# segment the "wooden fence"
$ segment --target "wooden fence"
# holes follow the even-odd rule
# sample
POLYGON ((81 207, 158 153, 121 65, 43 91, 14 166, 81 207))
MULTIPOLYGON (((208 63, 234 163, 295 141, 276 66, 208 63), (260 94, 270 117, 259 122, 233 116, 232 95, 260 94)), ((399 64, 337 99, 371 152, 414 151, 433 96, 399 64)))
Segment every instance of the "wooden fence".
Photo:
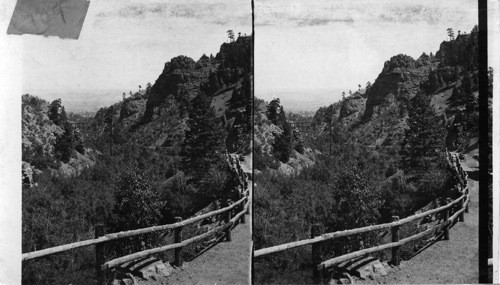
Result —
POLYGON ((313 277, 316 283, 322 283, 326 277, 327 269, 344 262, 373 253, 388 249, 392 249, 392 254, 391 263, 395 265, 400 265, 400 247, 405 244, 423 237, 429 234, 439 232, 443 235, 445 240, 449 240, 449 229, 453 224, 455 220, 464 221, 464 213, 468 213, 469 193, 467 185, 467 174, 462 168, 457 154, 452 154, 447 151, 446 156, 449 165, 455 172, 458 178, 461 196, 454 200, 448 199, 446 205, 421 213, 405 218, 400 220, 398 216, 393 216, 393 222, 334 232, 321 234, 319 225, 316 224, 311 227, 311 238, 261 249, 254 251, 255 258, 278 252, 284 251, 289 249, 308 245, 312 245, 313 277), (391 229, 392 235, 392 242, 385 244, 356 251, 324 261, 319 260, 321 253, 320 243, 330 240, 383 229, 391 229), (443 222, 433 227, 409 237, 400 239, 399 230, 401 226, 411 222, 437 213, 443 213, 443 222), (452 207, 458 204, 461 208, 453 213, 452 207))
POLYGON ((182 221, 182 217, 176 217, 176 223, 156 226, 114 233, 105 234, 103 225, 99 225, 95 227, 95 238, 90 240, 81 241, 22 254, 22 261, 38 258, 83 247, 91 246, 95 246, 96 266, 97 277, 100 284, 106 284, 106 272, 110 269, 130 261, 171 250, 174 250, 174 266, 181 266, 183 262, 182 253, 183 247, 204 239, 218 233, 223 232, 227 241, 231 241, 231 231, 234 226, 239 223, 246 224, 246 219, 245 215, 249 213, 249 209, 251 202, 250 190, 248 188, 248 177, 242 170, 238 160, 228 156, 229 165, 237 172, 241 188, 243 190, 238 192, 239 199, 234 204, 231 200, 227 200, 227 206, 223 208, 182 221), (162 231, 174 230, 174 237, 175 243, 134 253, 111 260, 105 262, 105 248, 107 243, 124 238, 162 231), (216 215, 224 215, 224 224, 205 233, 187 239, 183 239, 182 230, 186 226, 216 215))

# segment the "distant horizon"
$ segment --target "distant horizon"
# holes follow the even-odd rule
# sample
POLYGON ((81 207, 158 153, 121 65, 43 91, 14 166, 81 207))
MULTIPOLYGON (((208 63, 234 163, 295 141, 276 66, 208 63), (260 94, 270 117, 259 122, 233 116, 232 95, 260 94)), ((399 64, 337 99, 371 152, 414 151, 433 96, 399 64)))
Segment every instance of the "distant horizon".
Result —
POLYGON ((255 24, 258 34, 255 39, 255 82, 256 90, 317 90, 339 89, 348 92, 358 90, 358 84, 365 86, 368 81, 373 83, 382 70, 385 61, 399 54, 405 54, 416 59, 423 53, 435 53, 439 50, 440 44, 448 39, 446 29, 452 27, 456 34, 460 30, 469 33, 478 22, 477 13, 477 1, 469 0, 445 1, 441 2, 422 0, 394 1, 365 0, 353 1, 324 1, 314 2, 303 0, 292 0, 286 1, 268 0, 255 3, 255 24))
MULTIPOLYGON (((54 89, 52 90, 48 89, 40 90, 23 90, 22 95, 29 94, 44 100, 50 103, 52 101, 60 98, 64 107, 67 112, 79 113, 84 112, 95 112, 104 107, 108 107, 122 100, 122 93, 125 92, 117 89, 75 89, 71 90, 65 89, 54 89)), ((134 93, 138 90, 132 90, 134 93)))
POLYGON ((255 94, 256 98, 264 100, 268 102, 274 98, 279 98, 281 105, 283 105, 285 112, 307 112, 316 111, 321 107, 328 106, 339 101, 342 97, 342 89, 321 88, 315 89, 296 89, 292 88, 288 89, 257 89, 256 87, 255 94))
MULTIPOLYGON (((196 0, 190 1, 172 0, 167 3, 109 0, 93 2, 90 6, 78 40, 64 39, 31 35, 15 36, 22 39, 23 47, 22 86, 23 94, 27 92, 41 93, 84 92, 91 91, 108 93, 120 89, 119 98, 122 93, 137 90, 139 85, 145 86, 149 81, 153 84, 164 69, 164 64, 175 57, 183 55, 191 58, 196 61, 204 54, 208 55, 218 53, 221 45, 228 40, 227 30, 233 30, 235 34, 241 33, 250 35, 252 31, 252 12, 250 2, 242 0, 227 2, 219 0, 196 0)), ((62 100, 70 100, 69 95, 62 100)))

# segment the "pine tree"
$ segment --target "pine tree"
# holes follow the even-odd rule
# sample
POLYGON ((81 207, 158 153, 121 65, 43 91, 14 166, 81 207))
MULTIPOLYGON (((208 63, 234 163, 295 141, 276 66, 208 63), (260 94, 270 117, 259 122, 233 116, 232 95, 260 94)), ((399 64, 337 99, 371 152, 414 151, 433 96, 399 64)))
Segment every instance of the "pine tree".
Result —
POLYGON ((275 125, 280 127, 284 131, 280 134, 275 134, 275 139, 273 143, 273 152, 276 158, 277 158, 284 163, 288 162, 292 151, 292 137, 293 133, 290 125, 286 119, 286 115, 283 108, 280 103, 280 98, 275 99, 271 100, 267 107, 266 114, 269 120, 275 125))
POLYGON ((225 152, 225 142, 226 132, 220 125, 220 120, 216 115, 214 110, 210 105, 210 100, 205 93, 201 92, 191 101, 189 112, 189 118, 187 122, 188 129, 185 134, 182 169, 186 174, 191 176, 191 179, 198 180, 207 172, 211 165, 215 164, 221 161, 225 152))
POLYGON ((276 97, 276 99, 271 100, 269 104, 267 106, 266 115, 269 120, 274 124, 276 125, 280 125, 280 124, 284 118, 283 119, 282 114, 284 114, 283 108, 280 103, 280 99, 276 97))
POLYGON ((450 37, 450 41, 454 39, 454 32, 452 28, 448 28, 447 31, 448 36, 450 37))
POLYGON ((61 135, 57 137, 55 142, 54 149, 56 153, 56 157, 61 161, 65 163, 69 162, 74 150, 76 145, 76 141, 74 135, 74 130, 71 124, 66 121, 62 126, 64 131, 61 135))
POLYGON ((67 114, 66 114, 64 106, 62 106, 62 102, 60 98, 55 100, 49 105, 48 110, 48 116, 51 121, 55 124, 59 126, 63 126, 63 125, 67 120, 67 114))
POLYGON ((405 132, 401 153, 401 165, 406 174, 412 174, 424 172, 430 168, 430 165, 438 161, 445 149, 445 140, 444 136, 445 130, 439 117, 435 114, 434 110, 429 103, 430 101, 425 94, 419 93, 412 99, 408 108, 408 118, 407 120, 408 128, 405 132))

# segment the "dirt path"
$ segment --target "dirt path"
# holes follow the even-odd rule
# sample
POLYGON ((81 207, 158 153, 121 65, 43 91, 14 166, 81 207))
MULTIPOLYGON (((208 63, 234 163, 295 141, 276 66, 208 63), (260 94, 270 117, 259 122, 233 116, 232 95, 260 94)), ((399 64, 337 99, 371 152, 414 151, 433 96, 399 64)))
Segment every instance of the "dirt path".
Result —
POLYGON ((251 247, 251 236, 250 231, 251 219, 247 215, 247 223, 238 225, 232 232, 232 242, 225 241, 218 244, 200 256, 189 263, 185 262, 181 270, 176 270, 161 284, 243 284, 250 284, 250 269, 251 247))
MULTIPOLYGON (((190 262, 184 262, 182 267, 174 270, 170 276, 160 278, 155 281, 147 281, 139 282, 138 285, 146 284, 150 285, 167 284, 190 284, 197 285, 226 284, 231 285, 250 284, 251 254, 251 248, 252 242, 251 231, 252 218, 250 206, 250 215, 246 215, 246 223, 237 225, 231 232, 232 238, 232 242, 222 241, 201 255, 190 262)), ((250 194, 252 190, 252 186, 249 182, 250 194)))
MULTIPOLYGON (((450 241, 440 240, 410 260, 402 262, 400 268, 393 268, 387 276, 378 278, 374 283, 385 284, 433 284, 442 283, 465 284, 477 283, 479 274, 478 269, 478 182, 470 179, 468 181, 470 195, 469 212, 465 214, 465 222, 459 222, 450 229, 450 241)), ((462 164, 469 163, 466 159, 462 164)))

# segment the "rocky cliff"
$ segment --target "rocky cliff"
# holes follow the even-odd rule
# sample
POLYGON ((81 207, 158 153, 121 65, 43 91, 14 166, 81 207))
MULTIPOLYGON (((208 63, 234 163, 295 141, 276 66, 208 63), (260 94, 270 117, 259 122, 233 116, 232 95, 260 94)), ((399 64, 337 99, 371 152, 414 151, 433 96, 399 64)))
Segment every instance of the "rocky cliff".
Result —
POLYGON ((251 57, 253 41, 251 36, 242 36, 233 42, 222 44, 216 56, 209 56, 203 55, 197 60, 184 56, 178 56, 165 63, 163 70, 154 84, 127 97, 123 101, 98 111, 95 117, 96 137, 104 138, 113 132, 113 143, 128 143, 139 144, 150 148, 163 147, 177 149, 184 138, 188 113, 192 99, 202 92, 210 98, 217 115, 221 117, 221 127, 225 127, 228 131, 227 144, 230 152, 242 151, 241 141, 243 136, 241 133, 247 133, 247 149, 250 139, 248 130, 241 130, 250 117, 252 94, 251 85, 253 74, 251 57))
POLYGON ((477 26, 469 34, 463 33, 458 35, 456 39, 443 41, 435 55, 423 53, 418 59, 402 54, 397 55, 385 62, 381 72, 366 93, 356 92, 352 95, 327 107, 319 108, 314 117, 315 123, 323 129, 327 124, 340 123, 346 127, 349 132, 349 138, 351 142, 372 146, 397 146, 402 140, 406 126, 407 104, 417 93, 423 93, 427 95, 437 114, 443 116, 443 123, 447 124, 449 137, 448 144, 449 148, 457 147, 457 140, 468 140, 477 135, 472 131, 458 135, 457 124, 464 124, 453 120, 458 117, 464 118, 462 112, 465 107, 464 99, 459 99, 464 82, 470 79, 471 91, 477 98, 477 26))

